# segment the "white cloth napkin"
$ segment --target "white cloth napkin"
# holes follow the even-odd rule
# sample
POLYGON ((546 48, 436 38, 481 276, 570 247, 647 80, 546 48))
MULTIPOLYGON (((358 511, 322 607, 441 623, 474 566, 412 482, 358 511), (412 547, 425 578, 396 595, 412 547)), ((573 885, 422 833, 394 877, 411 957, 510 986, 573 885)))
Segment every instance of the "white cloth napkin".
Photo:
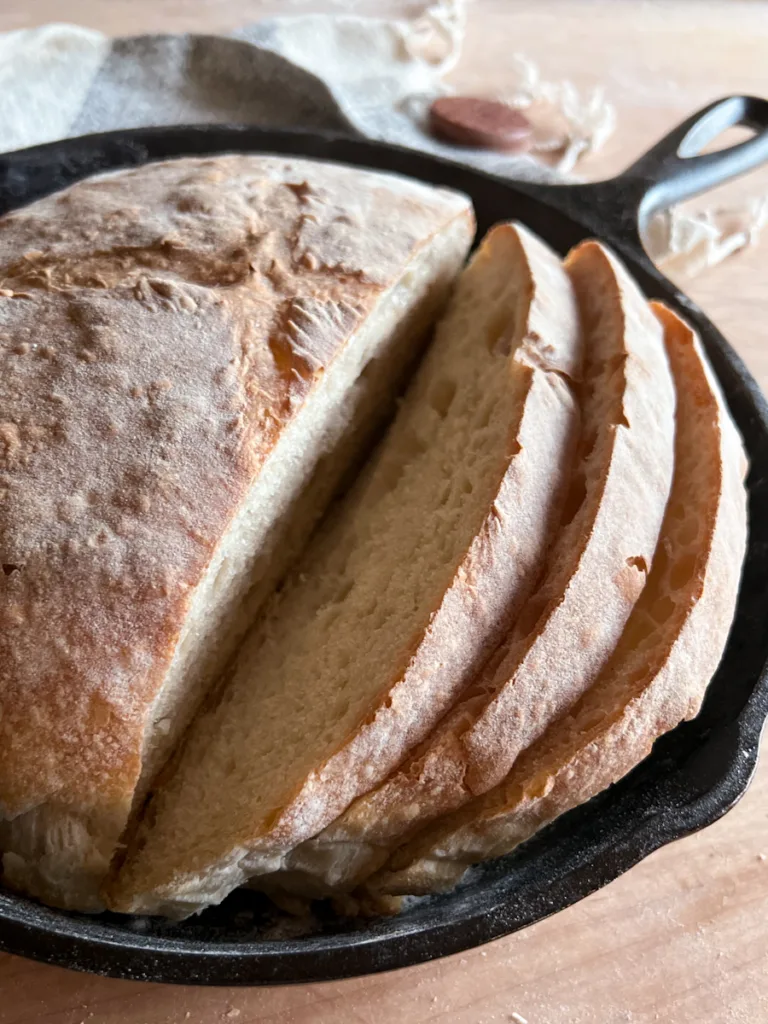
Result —
MULTIPOLYGON (((115 39, 74 25, 55 24, 0 35, 0 153, 85 133, 140 126, 219 122, 332 129, 427 151, 513 178, 546 181, 570 181, 574 165, 583 154, 599 148, 614 128, 616 114, 600 88, 582 96, 571 82, 544 82, 533 60, 511 53, 508 68, 514 86, 504 99, 522 108, 542 100, 559 114, 562 135, 540 141, 538 150, 560 149, 554 168, 533 155, 511 155, 451 146, 429 136, 424 118, 430 100, 450 91, 443 78, 459 61, 466 20, 465 0, 436 0, 416 20, 369 18, 348 14, 283 16, 267 19, 227 35, 145 35, 115 39)), ((656 261, 681 277, 714 265, 744 246, 756 244, 768 213, 768 198, 761 196, 740 208, 660 215, 651 226, 646 244, 656 261)))
POLYGON ((415 20, 388 20, 343 14, 283 16, 264 20, 227 36, 195 35, 147 35, 115 39, 76 26, 56 24, 0 35, 0 151, 8 151, 69 136, 120 128, 167 124, 224 122, 313 127, 358 134, 463 160, 490 171, 521 178, 553 180, 560 176, 531 157, 458 149, 434 140, 422 127, 418 103, 444 92, 443 76, 457 62, 464 33, 464 7, 461 0, 442 0, 415 20))

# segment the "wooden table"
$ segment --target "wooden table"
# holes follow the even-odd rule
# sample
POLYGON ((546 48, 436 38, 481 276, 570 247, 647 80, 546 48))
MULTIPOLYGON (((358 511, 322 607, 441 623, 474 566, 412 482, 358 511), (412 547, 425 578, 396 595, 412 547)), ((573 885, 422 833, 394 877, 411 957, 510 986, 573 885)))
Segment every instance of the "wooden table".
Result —
MULTIPOLYGON (((200 989, 104 980, 0 955, 0 1023, 5 1024, 213 1024, 267 1024, 415 1024, 430 1021, 458 1024, 606 1024, 660 1021, 670 1024, 764 1024, 768 1019, 768 765, 764 762, 748 795, 725 819, 702 833, 657 852, 622 878, 579 904, 526 931, 448 960, 373 978, 281 989, 200 989)), ((605 150, 582 167, 596 178, 620 169, 679 119, 715 97, 731 92, 768 93, 768 7, 759 2, 586 2, 517 3, 512 0, 474 0, 464 55, 454 80, 465 90, 480 91, 504 85, 508 54, 518 51, 534 56, 550 78, 569 77, 582 86, 602 82, 620 112, 617 132, 605 150)), ((0 5, 0 31, 67 19, 114 34, 190 30, 223 31, 270 13, 341 9, 343 4, 238 0, 4 0, 0 5)), ((768 311, 765 277, 768 231, 763 244, 683 285, 734 343, 764 387, 768 387, 768 349, 763 340, 768 311)), ((386 0, 354 4, 359 13, 395 13, 418 5, 386 0)), ((728 195, 768 192, 768 171, 727 189, 728 195)))

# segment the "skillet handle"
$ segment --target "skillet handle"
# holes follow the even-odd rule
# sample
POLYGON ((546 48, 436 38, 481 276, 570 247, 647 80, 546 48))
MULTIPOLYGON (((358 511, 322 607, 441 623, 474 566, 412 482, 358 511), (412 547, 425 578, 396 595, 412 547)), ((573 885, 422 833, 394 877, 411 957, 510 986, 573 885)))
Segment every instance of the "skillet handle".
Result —
POLYGON ((638 225, 641 231, 651 215, 746 173, 768 161, 768 101, 755 97, 733 96, 715 102, 692 116, 672 131, 615 180, 617 184, 624 182, 631 185, 635 196, 640 196, 637 208, 638 225), (702 154, 701 149, 727 129, 737 125, 748 127, 757 133, 751 138, 719 151, 702 154))
POLYGON ((547 199, 579 222, 590 227, 594 234, 633 258, 643 251, 642 235, 652 215, 745 173, 768 161, 768 100, 753 97, 733 96, 715 102, 687 119, 617 177, 592 183, 549 187, 547 199), (725 130, 736 125, 752 128, 756 133, 754 137, 725 149, 704 154, 700 150, 725 130))

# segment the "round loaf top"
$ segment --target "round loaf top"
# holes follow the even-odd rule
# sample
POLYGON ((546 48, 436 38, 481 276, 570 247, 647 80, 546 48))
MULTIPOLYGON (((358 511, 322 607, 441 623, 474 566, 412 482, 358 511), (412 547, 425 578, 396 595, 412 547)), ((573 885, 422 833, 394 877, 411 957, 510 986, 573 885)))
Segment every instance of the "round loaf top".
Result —
POLYGON ((140 770, 143 722, 169 665, 191 597, 223 533, 270 451, 323 372, 419 248, 456 216, 470 217, 465 197, 389 175, 280 157, 228 156, 172 161, 91 179, 0 219, 0 815, 13 816, 50 799, 127 813, 140 770))

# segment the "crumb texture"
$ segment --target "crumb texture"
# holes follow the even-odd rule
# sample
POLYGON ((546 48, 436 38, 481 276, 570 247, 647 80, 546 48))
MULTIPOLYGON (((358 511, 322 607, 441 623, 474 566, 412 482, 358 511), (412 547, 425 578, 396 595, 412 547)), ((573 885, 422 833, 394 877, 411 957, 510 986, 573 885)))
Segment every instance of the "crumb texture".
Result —
POLYGON ((246 878, 272 870, 282 854, 318 830, 392 769, 431 729, 483 663, 536 580, 562 500, 579 424, 570 380, 580 374, 581 350, 575 299, 559 260, 522 228, 502 224, 489 234, 461 279, 429 353, 385 441, 350 496, 334 513, 265 620, 247 641, 219 704, 193 726, 177 773, 155 796, 141 840, 134 845, 116 889, 133 909, 176 901, 182 910, 216 900, 246 878))

